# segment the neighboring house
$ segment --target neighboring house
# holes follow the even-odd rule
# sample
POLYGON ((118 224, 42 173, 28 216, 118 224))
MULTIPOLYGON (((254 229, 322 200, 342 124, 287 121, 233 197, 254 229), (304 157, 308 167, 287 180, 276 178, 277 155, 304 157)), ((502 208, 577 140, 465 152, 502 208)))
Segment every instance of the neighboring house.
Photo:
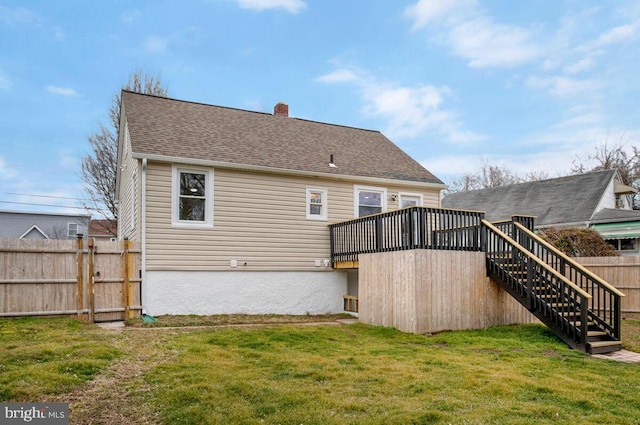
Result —
POLYGON ((117 239, 117 221, 113 220, 103 219, 99 219, 95 220, 91 220, 89 223, 88 237, 93 238, 97 240, 109 240, 113 241, 117 239))
POLYGON ((438 207, 443 183, 379 132, 288 117, 288 105, 279 102, 271 114, 235 109, 123 91, 118 155, 117 196, 119 208, 118 237, 140 241, 142 248, 143 306, 147 314, 285 313, 292 314, 342 312, 343 298, 357 279, 354 271, 334 270, 331 263, 329 224, 412 205, 438 207))
POLYGON ((484 211, 489 221, 505 220, 516 214, 535 216, 536 229, 551 227, 590 227, 596 230, 623 255, 639 255, 640 221, 640 211, 632 209, 632 197, 637 191, 632 187, 622 184, 617 170, 606 170, 595 172, 479 190, 447 194, 442 201, 442 207, 484 211))
POLYGON ((7 238, 36 239, 76 239, 78 234, 86 235, 90 218, 90 215, 37 212, 12 211, 0 211, 0 237, 7 238))

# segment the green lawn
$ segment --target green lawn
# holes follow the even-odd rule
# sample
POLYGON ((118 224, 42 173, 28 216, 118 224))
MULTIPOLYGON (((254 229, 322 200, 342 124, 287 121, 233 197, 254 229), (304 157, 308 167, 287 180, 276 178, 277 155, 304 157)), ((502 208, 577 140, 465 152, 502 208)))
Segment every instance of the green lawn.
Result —
MULTIPOLYGON (((118 419, 95 419, 101 409, 91 409, 91 399, 102 399, 102 406, 116 406, 125 418, 135 416, 131 423, 199 424, 464 424, 597 423, 636 424, 640 414, 640 366, 593 358, 568 348, 543 326, 535 325, 497 327, 480 331, 448 332, 429 337, 406 334, 390 329, 359 324, 332 326, 271 325, 267 327, 183 330, 144 330, 106 331, 71 320, 34 319, 0 321, 0 401, 39 401, 55 393, 61 402, 68 396, 83 408, 72 406, 71 423, 118 423, 118 419), (83 400, 84 382, 106 369, 120 380, 100 393, 96 381, 88 384, 93 398, 83 400), (119 364, 126 365, 126 375, 115 370, 119 364)), ((640 322, 626 321, 625 326, 625 348, 640 347, 640 322)))

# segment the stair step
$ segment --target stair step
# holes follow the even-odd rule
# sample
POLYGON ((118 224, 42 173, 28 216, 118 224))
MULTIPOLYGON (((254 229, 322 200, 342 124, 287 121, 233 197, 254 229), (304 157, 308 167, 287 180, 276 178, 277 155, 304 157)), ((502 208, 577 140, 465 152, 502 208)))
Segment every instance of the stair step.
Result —
POLYGON ((589 353, 594 354, 601 354, 621 350, 622 346, 621 341, 617 340, 613 340, 609 341, 599 341, 589 342, 588 345, 589 349, 589 353))
POLYGON ((607 332, 601 331, 588 331, 587 336, 590 337, 598 337, 607 336, 608 334, 607 332))

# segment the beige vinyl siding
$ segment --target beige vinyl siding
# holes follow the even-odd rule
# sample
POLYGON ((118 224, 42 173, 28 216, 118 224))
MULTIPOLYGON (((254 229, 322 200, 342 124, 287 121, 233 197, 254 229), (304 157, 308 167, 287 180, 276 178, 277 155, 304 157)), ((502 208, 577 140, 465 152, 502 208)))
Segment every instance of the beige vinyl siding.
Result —
MULTIPOLYGON (((330 259, 329 224, 354 218, 354 184, 372 185, 356 181, 346 181, 248 172, 217 168, 213 172, 214 191, 213 210, 213 228, 173 227, 171 221, 172 165, 168 163, 149 162, 146 175, 147 199, 147 270, 190 270, 213 271, 223 270, 266 271, 301 271, 305 270, 328 271, 330 267, 317 267, 314 261, 330 259), (327 189, 328 220, 307 220, 306 215, 306 187, 327 189), (238 265, 235 269, 230 267, 230 260, 236 260, 238 265)), ((387 194, 402 192, 422 193, 425 206, 439 206, 439 193, 437 189, 420 190, 414 186, 386 186, 387 194)), ((388 201, 388 209, 397 209, 397 202, 388 201)))
POLYGON ((140 226, 141 196, 140 183, 142 177, 139 168, 139 161, 133 158, 131 152, 131 144, 128 129, 125 125, 125 140, 122 164, 122 169, 120 177, 119 205, 118 228, 118 233, 119 239, 127 238, 131 240, 140 240, 140 226), (132 185, 134 173, 136 177, 135 199, 136 207, 132 209, 132 195, 134 192, 132 185), (137 214, 134 227, 132 218, 133 210, 137 214))

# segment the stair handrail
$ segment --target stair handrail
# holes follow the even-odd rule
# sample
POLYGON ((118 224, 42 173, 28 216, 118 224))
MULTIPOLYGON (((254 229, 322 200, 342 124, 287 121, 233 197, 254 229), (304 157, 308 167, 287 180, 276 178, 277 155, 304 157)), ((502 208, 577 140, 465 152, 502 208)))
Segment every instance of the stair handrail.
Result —
POLYGON ((565 261, 575 267, 595 281, 615 294, 621 297, 626 295, 597 275, 592 272, 570 257, 565 254, 533 232, 518 222, 514 222, 514 225, 538 243, 544 246, 565 261))
POLYGON ((533 254, 528 250, 506 234, 500 230, 490 222, 483 218, 482 222, 486 227, 497 234, 511 244, 522 253, 536 263, 569 286, 579 294, 587 299, 592 299, 592 296, 552 267, 533 254))

